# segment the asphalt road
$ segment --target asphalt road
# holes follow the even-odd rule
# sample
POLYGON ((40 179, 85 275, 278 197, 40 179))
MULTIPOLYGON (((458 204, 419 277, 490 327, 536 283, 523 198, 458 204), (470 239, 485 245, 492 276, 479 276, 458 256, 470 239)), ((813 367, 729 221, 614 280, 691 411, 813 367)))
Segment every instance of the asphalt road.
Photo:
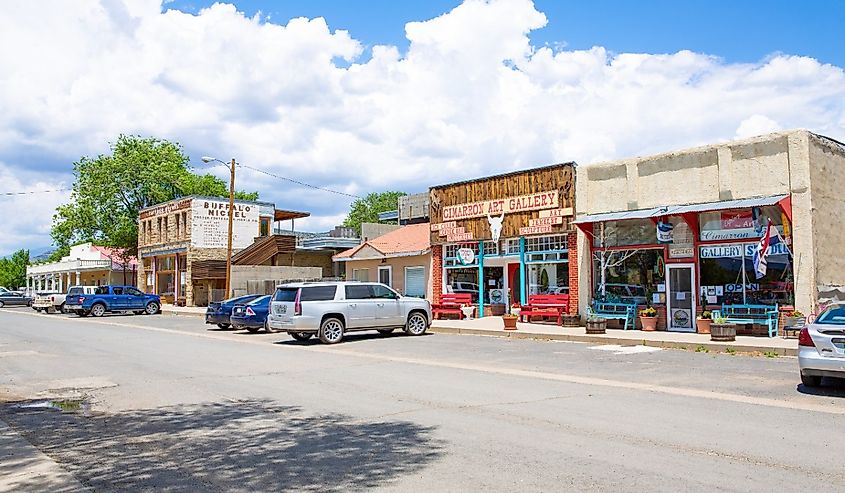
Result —
POLYGON ((842 426, 845 421, 845 384, 833 379, 812 393, 798 384, 796 359, 722 355, 647 348, 595 347, 583 344, 444 335, 419 336, 360 334, 337 346, 295 342, 283 334, 254 334, 213 330, 195 318, 168 316, 112 316, 97 320, 58 315, 38 315, 27 309, 0 309, 0 419, 92 490, 243 491, 555 491, 578 490, 642 491, 843 491, 845 480, 839 465, 845 454, 842 426), (42 406, 44 400, 67 399, 64 411, 42 406))

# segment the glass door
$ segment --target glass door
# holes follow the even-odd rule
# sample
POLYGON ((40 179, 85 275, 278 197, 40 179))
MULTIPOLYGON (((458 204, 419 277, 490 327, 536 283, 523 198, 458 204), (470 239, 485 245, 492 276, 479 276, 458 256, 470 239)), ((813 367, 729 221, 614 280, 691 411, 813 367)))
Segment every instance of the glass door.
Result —
POLYGON ((669 331, 690 332, 695 330, 696 301, 695 296, 695 273, 694 264, 666 264, 667 291, 667 323, 669 331))

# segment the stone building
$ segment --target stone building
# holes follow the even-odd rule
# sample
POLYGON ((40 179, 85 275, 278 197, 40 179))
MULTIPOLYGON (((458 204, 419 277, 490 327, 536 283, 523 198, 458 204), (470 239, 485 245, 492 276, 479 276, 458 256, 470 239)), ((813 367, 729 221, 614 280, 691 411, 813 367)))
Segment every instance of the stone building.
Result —
POLYGON ((661 315, 661 328, 680 331, 694 331, 696 313, 730 304, 757 304, 778 305, 783 311, 794 307, 808 315, 818 308, 820 287, 845 284, 845 230, 842 226, 845 208, 841 185, 845 182, 845 144, 801 129, 655 155, 601 163, 580 168, 577 177, 577 217, 575 223, 583 234, 579 234, 580 266, 580 306, 588 306, 594 298, 612 298, 655 305, 661 315), (753 259, 756 246, 769 223, 786 242, 769 253, 766 275, 758 276, 753 259))
MULTIPOLYGON (((141 210, 139 216, 138 241, 139 249, 138 287, 147 292, 159 294, 165 302, 190 305, 206 305, 209 300, 225 298, 225 268, 227 251, 228 199, 194 196, 177 199, 141 210)), ((274 222, 307 217, 309 213, 277 210, 272 203, 235 200, 233 214, 233 254, 252 246, 259 239, 272 236, 274 222)))

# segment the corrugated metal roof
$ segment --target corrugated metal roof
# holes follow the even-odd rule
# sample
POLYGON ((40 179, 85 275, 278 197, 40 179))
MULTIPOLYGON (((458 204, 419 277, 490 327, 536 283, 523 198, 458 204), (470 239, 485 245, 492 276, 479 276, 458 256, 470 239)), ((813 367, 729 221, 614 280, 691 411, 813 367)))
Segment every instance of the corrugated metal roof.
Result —
POLYGON ((740 209, 774 205, 788 197, 788 195, 778 195, 772 196, 694 204, 627 211, 593 214, 580 217, 572 223, 577 224, 633 219, 640 219, 696 212, 703 212, 717 210, 740 209))

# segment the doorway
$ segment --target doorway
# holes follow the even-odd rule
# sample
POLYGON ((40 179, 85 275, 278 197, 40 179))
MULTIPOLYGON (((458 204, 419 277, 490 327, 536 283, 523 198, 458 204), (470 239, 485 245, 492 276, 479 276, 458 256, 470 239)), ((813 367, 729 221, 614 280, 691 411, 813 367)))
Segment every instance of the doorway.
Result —
POLYGON ((667 295, 667 322, 668 330, 682 332, 693 332, 695 328, 696 301, 695 282, 695 264, 666 264, 667 295))
POLYGON ((521 303, 521 290, 520 265, 519 263, 509 263, 507 267, 508 271, 508 279, 509 301, 511 304, 516 303, 521 303))

